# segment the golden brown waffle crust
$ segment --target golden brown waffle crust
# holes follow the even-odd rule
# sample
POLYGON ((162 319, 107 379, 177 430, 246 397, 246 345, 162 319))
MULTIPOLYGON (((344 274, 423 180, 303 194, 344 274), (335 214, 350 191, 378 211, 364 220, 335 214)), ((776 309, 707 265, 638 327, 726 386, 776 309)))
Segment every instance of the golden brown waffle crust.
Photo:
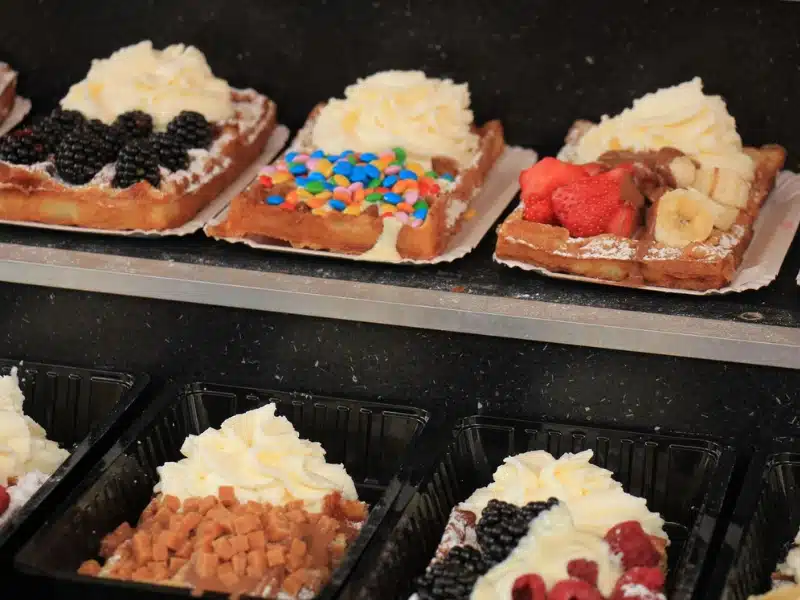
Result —
POLYGON ((191 149, 189 170, 172 173, 162 169, 162 182, 157 189, 147 182, 140 182, 123 190, 110 186, 114 165, 107 165, 89 184, 80 186, 69 185, 50 175, 52 163, 40 163, 29 167, 0 162, 0 219, 113 230, 162 230, 178 227, 190 220, 226 188, 259 156, 276 125, 276 105, 266 97, 252 90, 232 90, 235 115, 231 120, 216 124, 215 138, 209 151, 191 149))
MULTIPOLYGON (((225 221, 209 229, 209 234, 217 237, 254 239, 258 241, 283 242, 299 248, 321 249, 350 254, 362 254, 375 245, 383 229, 382 217, 363 214, 355 216, 338 213, 315 215, 311 213, 291 212, 263 203, 268 190, 256 180, 242 193, 233 200, 225 221)), ((436 257, 444 251, 450 238, 459 230, 465 212, 483 185, 489 172, 504 150, 505 145, 502 124, 495 120, 487 123, 477 130, 480 140, 475 162, 457 176, 454 189, 433 197, 425 223, 417 228, 402 226, 397 241, 397 251, 402 258, 424 260, 436 257)), ((324 104, 320 104, 314 108, 292 145, 293 150, 313 152, 311 138, 316 119, 324 104)))
MULTIPOLYGON (((606 234, 584 238, 572 238, 566 228, 524 221, 521 203, 498 228, 497 257, 538 266, 553 272, 566 273, 614 282, 622 285, 635 286, 645 285, 703 291, 720 288, 730 283, 752 238, 754 222, 764 201, 774 186, 776 176, 783 166, 786 155, 784 148, 776 145, 768 145, 758 148, 745 148, 746 152, 755 160, 756 168, 747 206, 741 211, 730 231, 714 230, 706 241, 681 248, 669 247, 647 238, 633 239, 606 234)), ((585 122, 578 121, 567 136, 568 144, 575 142, 586 129, 585 122)))
POLYGON ((6 63, 0 61, 0 125, 8 117, 15 103, 16 99, 17 73, 6 63))

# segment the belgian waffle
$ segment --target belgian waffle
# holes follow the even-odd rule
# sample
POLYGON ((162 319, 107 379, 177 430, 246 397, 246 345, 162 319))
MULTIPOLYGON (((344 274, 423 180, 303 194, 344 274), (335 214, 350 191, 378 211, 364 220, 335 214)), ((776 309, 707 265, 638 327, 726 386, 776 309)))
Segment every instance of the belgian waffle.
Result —
MULTIPOLYGON (((269 206, 263 201, 269 190, 256 180, 242 193, 234 199, 224 221, 207 229, 209 234, 216 237, 278 240, 299 248, 323 249, 352 254, 362 254, 375 246, 383 230, 383 219, 378 215, 365 212, 355 215, 331 212, 324 215, 317 215, 310 212, 288 212, 276 206, 269 206)), ((426 200, 431 204, 427 217, 420 227, 403 226, 398 234, 396 249, 401 258, 430 259, 442 253, 450 237, 457 232, 471 200, 480 190, 490 170, 505 148, 502 125, 499 121, 491 121, 474 131, 481 137, 474 162, 460 172, 453 161, 444 157, 433 159, 433 168, 440 174, 447 173, 455 177, 454 187, 426 200)), ((309 153, 315 150, 310 141, 316 118, 325 104, 320 104, 312 111, 290 150, 309 153)))
POLYGON ((190 164, 187 170, 172 172, 163 170, 160 185, 156 188, 144 180, 124 189, 113 188, 114 164, 106 165, 87 185, 70 185, 57 177, 51 160, 28 166, 0 162, 0 219, 14 221, 31 221, 52 224, 115 230, 161 230, 179 226, 187 222, 229 185, 258 157, 276 124, 276 105, 266 97, 250 89, 231 91, 235 116, 227 121, 214 123, 214 141, 208 150, 189 150, 190 164))
POLYGON ((16 98, 17 73, 6 63, 0 61, 0 125, 8 117, 14 105, 16 98))
MULTIPOLYGON (((569 273, 631 286, 645 285, 696 290, 718 289, 731 281, 752 238, 754 222, 764 201, 774 185, 775 178, 784 164, 786 153, 782 146, 766 145, 759 148, 744 148, 755 164, 755 176, 751 185, 746 206, 740 210, 732 226, 726 231, 715 228, 707 239, 681 248, 667 246, 656 241, 653 234, 656 202, 647 212, 644 225, 630 238, 607 234, 581 238, 571 237, 566 228, 526 221, 522 217, 521 204, 498 228, 497 257, 533 264, 555 272, 569 273)), ((577 121, 566 138, 567 145, 559 156, 568 160, 573 147, 592 123, 577 121)))

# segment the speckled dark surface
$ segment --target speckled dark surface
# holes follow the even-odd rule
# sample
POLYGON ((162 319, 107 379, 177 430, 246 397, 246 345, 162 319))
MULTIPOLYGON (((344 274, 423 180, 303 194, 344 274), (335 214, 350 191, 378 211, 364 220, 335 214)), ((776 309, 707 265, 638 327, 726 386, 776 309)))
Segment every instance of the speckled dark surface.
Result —
MULTIPOLYGON (((236 86, 253 86, 277 99, 281 120, 296 129, 316 102, 337 94, 358 77, 386 68, 416 68, 470 82, 477 120, 501 117, 511 143, 529 145, 544 154, 556 152, 570 123, 577 117, 597 118, 604 112, 615 113, 643 93, 701 75, 709 92, 724 94, 746 143, 780 142, 790 150, 788 166, 797 169, 800 146, 800 116, 793 93, 800 63, 800 3, 778 1, 726 2, 616 1, 613 16, 603 3, 574 2, 500 3, 449 0, 276 2, 204 0, 200 3, 139 1, 125 3, 10 0, 4 3, 0 40, 0 55, 21 71, 20 90, 34 100, 37 112, 47 112, 72 84, 83 77, 92 58, 106 56, 119 46, 151 37, 157 46, 178 41, 196 44, 205 51, 213 70, 236 86)), ((764 290, 722 297, 698 298, 556 281, 492 264, 493 232, 471 256, 452 264, 428 268, 389 268, 305 257, 287 257, 209 241, 198 236, 177 240, 124 240, 0 227, 0 240, 97 252, 418 287, 720 319, 736 319, 744 312, 763 314, 763 324, 800 327, 800 293, 794 279, 800 269, 800 248, 796 242, 776 282, 764 290)))

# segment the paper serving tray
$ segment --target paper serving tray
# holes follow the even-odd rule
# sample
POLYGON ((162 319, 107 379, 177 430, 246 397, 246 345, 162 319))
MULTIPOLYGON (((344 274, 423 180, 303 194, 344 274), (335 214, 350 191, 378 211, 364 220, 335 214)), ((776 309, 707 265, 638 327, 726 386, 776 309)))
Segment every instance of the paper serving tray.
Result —
MULTIPOLYGON (((246 238, 213 237, 206 226, 206 233, 211 237, 233 243, 243 243, 253 248, 282 252, 369 262, 377 262, 393 264, 426 265, 453 261, 461 258, 473 250, 492 227, 515 196, 519 189, 518 179, 520 171, 532 165, 537 159, 536 153, 528 149, 508 146, 493 167, 477 196, 473 198, 462 222, 460 230, 451 238, 445 251, 440 255, 428 260, 401 259, 397 260, 372 259, 358 255, 293 247, 282 242, 265 243, 246 238)), ((223 221, 228 209, 221 211, 207 226, 215 225, 223 221)))
POLYGON ((631 287, 674 294, 703 295, 726 294, 758 289, 767 286, 776 278, 800 224, 800 175, 786 171, 779 174, 774 188, 763 205, 754 225, 753 239, 745 252, 742 263, 730 284, 720 289, 702 291, 629 284, 585 277, 571 274, 554 272, 541 267, 517 261, 504 259, 493 256, 495 262, 503 265, 537 273, 552 278, 623 287, 631 287))
POLYGON ((183 236, 197 232, 218 213, 256 177, 260 168, 274 159, 286 143, 289 136, 289 129, 282 125, 277 125, 271 135, 259 157, 245 169, 239 177, 215 199, 205 207, 189 221, 177 228, 158 230, 115 230, 52 224, 43 223, 32 221, 16 221, 0 219, 0 224, 7 224, 40 229, 120 236, 135 237, 150 237, 183 236))
POLYGON ((10 520, 0 527, 0 566, 10 559, 12 554, 42 521, 57 502, 63 499, 70 484, 76 483, 78 465, 88 456, 95 453, 118 433, 118 426, 148 382, 149 377, 101 369, 89 369, 2 359, 0 363, 0 374, 8 375, 13 367, 17 367, 20 386, 24 394, 23 411, 44 428, 48 437, 70 452, 69 456, 37 492, 10 520))
POLYGON ((751 462, 717 557, 715 570, 709 585, 709 597, 724 600, 746 600, 751 595, 762 594, 770 590, 771 575, 780 561, 784 560, 787 544, 792 541, 800 528, 800 438, 778 438, 769 452, 759 452, 751 462))
POLYGON ((690 600, 707 557, 710 542, 735 463, 734 450, 711 441, 686 437, 632 432, 540 422, 474 416, 463 420, 456 428, 451 445, 434 469, 425 476, 418 488, 400 495, 393 508, 396 517, 393 530, 383 544, 372 544, 342 598, 407 600, 411 595, 414 578, 421 574, 434 556, 452 508, 477 489, 491 482, 493 473, 507 456, 531 450, 545 450, 557 457, 565 453, 593 449, 593 463, 612 471, 628 493, 646 498, 650 509, 661 513, 667 523, 665 527, 670 539, 668 552, 667 595, 671 600, 690 600))
MULTIPOLYGON (((342 463, 355 482, 360 498, 370 504, 370 515, 342 563, 318 598, 333 598, 345 581, 403 485, 396 475, 407 451, 421 433, 427 421, 427 412, 418 409, 372 402, 329 398, 305 394, 197 383, 178 390, 169 390, 131 427, 61 506, 15 558, 16 568, 51 588, 70 589, 83 598, 116 599, 150 597, 189 597, 189 590, 81 576, 75 574, 82 561, 96 556, 101 538, 125 521, 135 522, 150 500, 157 477, 156 468, 165 462, 179 459, 181 446, 187 435, 198 434, 209 427, 219 427, 227 417, 273 402, 278 406, 277 413, 288 418, 302 437, 323 444, 328 462, 342 463)), ((207 594, 212 597, 225 598, 219 594, 207 594)))

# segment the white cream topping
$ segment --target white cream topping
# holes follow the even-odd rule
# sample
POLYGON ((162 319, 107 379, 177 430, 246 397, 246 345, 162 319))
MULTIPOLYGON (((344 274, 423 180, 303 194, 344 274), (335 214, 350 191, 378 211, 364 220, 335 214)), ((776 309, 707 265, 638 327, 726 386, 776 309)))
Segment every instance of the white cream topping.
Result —
POLYGON ((508 457, 496 471, 492 483, 478 490, 458 508, 475 513, 478 518, 491 499, 497 499, 520 506, 535 501, 544 501, 553 496, 567 505, 578 530, 602 536, 610 529, 621 522, 634 520, 639 522, 646 533, 666 539, 663 520, 660 515, 649 510, 644 499, 626 493, 621 484, 613 479, 611 472, 591 464, 592 450, 586 450, 576 454, 566 453, 557 459, 547 452, 539 450, 508 457))
POLYGON ((14 485, 7 488, 10 501, 7 510, 0 515, 0 527, 10 520, 14 513, 21 509, 47 480, 50 476, 39 471, 31 471, 21 476, 14 485))
POLYGON ((16 367, 9 375, 0 377, 0 485, 5 485, 9 478, 19 478, 31 471, 40 471, 48 475, 52 474, 69 455, 67 451, 59 448, 57 443, 47 439, 45 430, 37 423, 23 412, 24 396, 20 388, 16 367))
POLYGON ((397 250, 397 240, 404 224, 394 217, 387 217, 382 219, 382 231, 375 244, 372 248, 360 255, 360 258, 365 260, 386 261, 398 261, 403 259, 397 250))
POLYGON ((735 171, 746 181, 752 181, 755 167, 752 159, 742 151, 742 141, 736 130, 736 120, 729 114, 724 100, 719 96, 708 96, 703 93, 703 82, 698 76, 690 81, 646 95, 634 101, 633 106, 614 117, 603 116, 600 123, 587 130, 574 149, 575 162, 592 162, 605 152, 611 150, 627 150, 640 151, 674 147, 695 159, 704 167, 729 169, 735 171))
POLYGON ((580 559, 594 561, 598 567, 597 589, 606 597, 610 596, 623 571, 618 557, 614 555, 602 536, 579 530, 571 517, 569 509, 563 505, 558 505, 542 513, 532 521, 526 534, 506 560, 496 565, 477 581, 470 596, 470 600, 488 600, 498 598, 510 598, 513 585, 518 577, 532 573, 539 574, 548 590, 559 581, 570 578, 566 568, 571 560, 580 559))
POLYGON ((156 129, 163 130, 170 120, 186 109, 203 114, 211 122, 223 121, 235 116, 230 88, 227 82, 214 76, 203 54, 196 47, 179 44, 169 46, 162 51, 154 50, 151 41, 144 41, 137 44, 120 49, 107 58, 94 60, 85 79, 71 87, 65 98, 61 100, 61 108, 79 111, 89 118, 96 118, 110 124, 121 113, 139 109, 151 115, 156 129))
POLYGON ((396 146, 403 147, 411 158, 429 167, 433 156, 445 156, 456 160, 462 168, 472 164, 477 152, 479 139, 471 130, 474 115, 470 109, 470 96, 467 84, 455 84, 452 80, 428 78, 421 71, 385 71, 361 80, 345 89, 345 99, 330 99, 316 119, 312 133, 312 145, 329 153, 339 153, 348 149, 363 152, 379 153, 396 146))
POLYGON ((355 484, 342 465, 326 463, 325 451, 320 444, 302 439, 287 418, 275 415, 276 405, 268 404, 260 408, 234 416, 224 421, 219 430, 210 428, 199 435, 189 435, 180 449, 185 458, 177 462, 169 462, 158 468, 160 479, 154 491, 183 499, 190 497, 217 495, 220 486, 233 486, 238 500, 243 502, 251 500, 276 505, 282 505, 294 500, 303 500, 308 511, 321 512, 324 496, 337 491, 346 499, 357 500, 355 484))
POLYGON ((788 552, 784 562, 778 565, 777 570, 783 574, 792 577, 795 583, 800 583, 800 531, 799 531, 794 540, 794 547, 788 552))

